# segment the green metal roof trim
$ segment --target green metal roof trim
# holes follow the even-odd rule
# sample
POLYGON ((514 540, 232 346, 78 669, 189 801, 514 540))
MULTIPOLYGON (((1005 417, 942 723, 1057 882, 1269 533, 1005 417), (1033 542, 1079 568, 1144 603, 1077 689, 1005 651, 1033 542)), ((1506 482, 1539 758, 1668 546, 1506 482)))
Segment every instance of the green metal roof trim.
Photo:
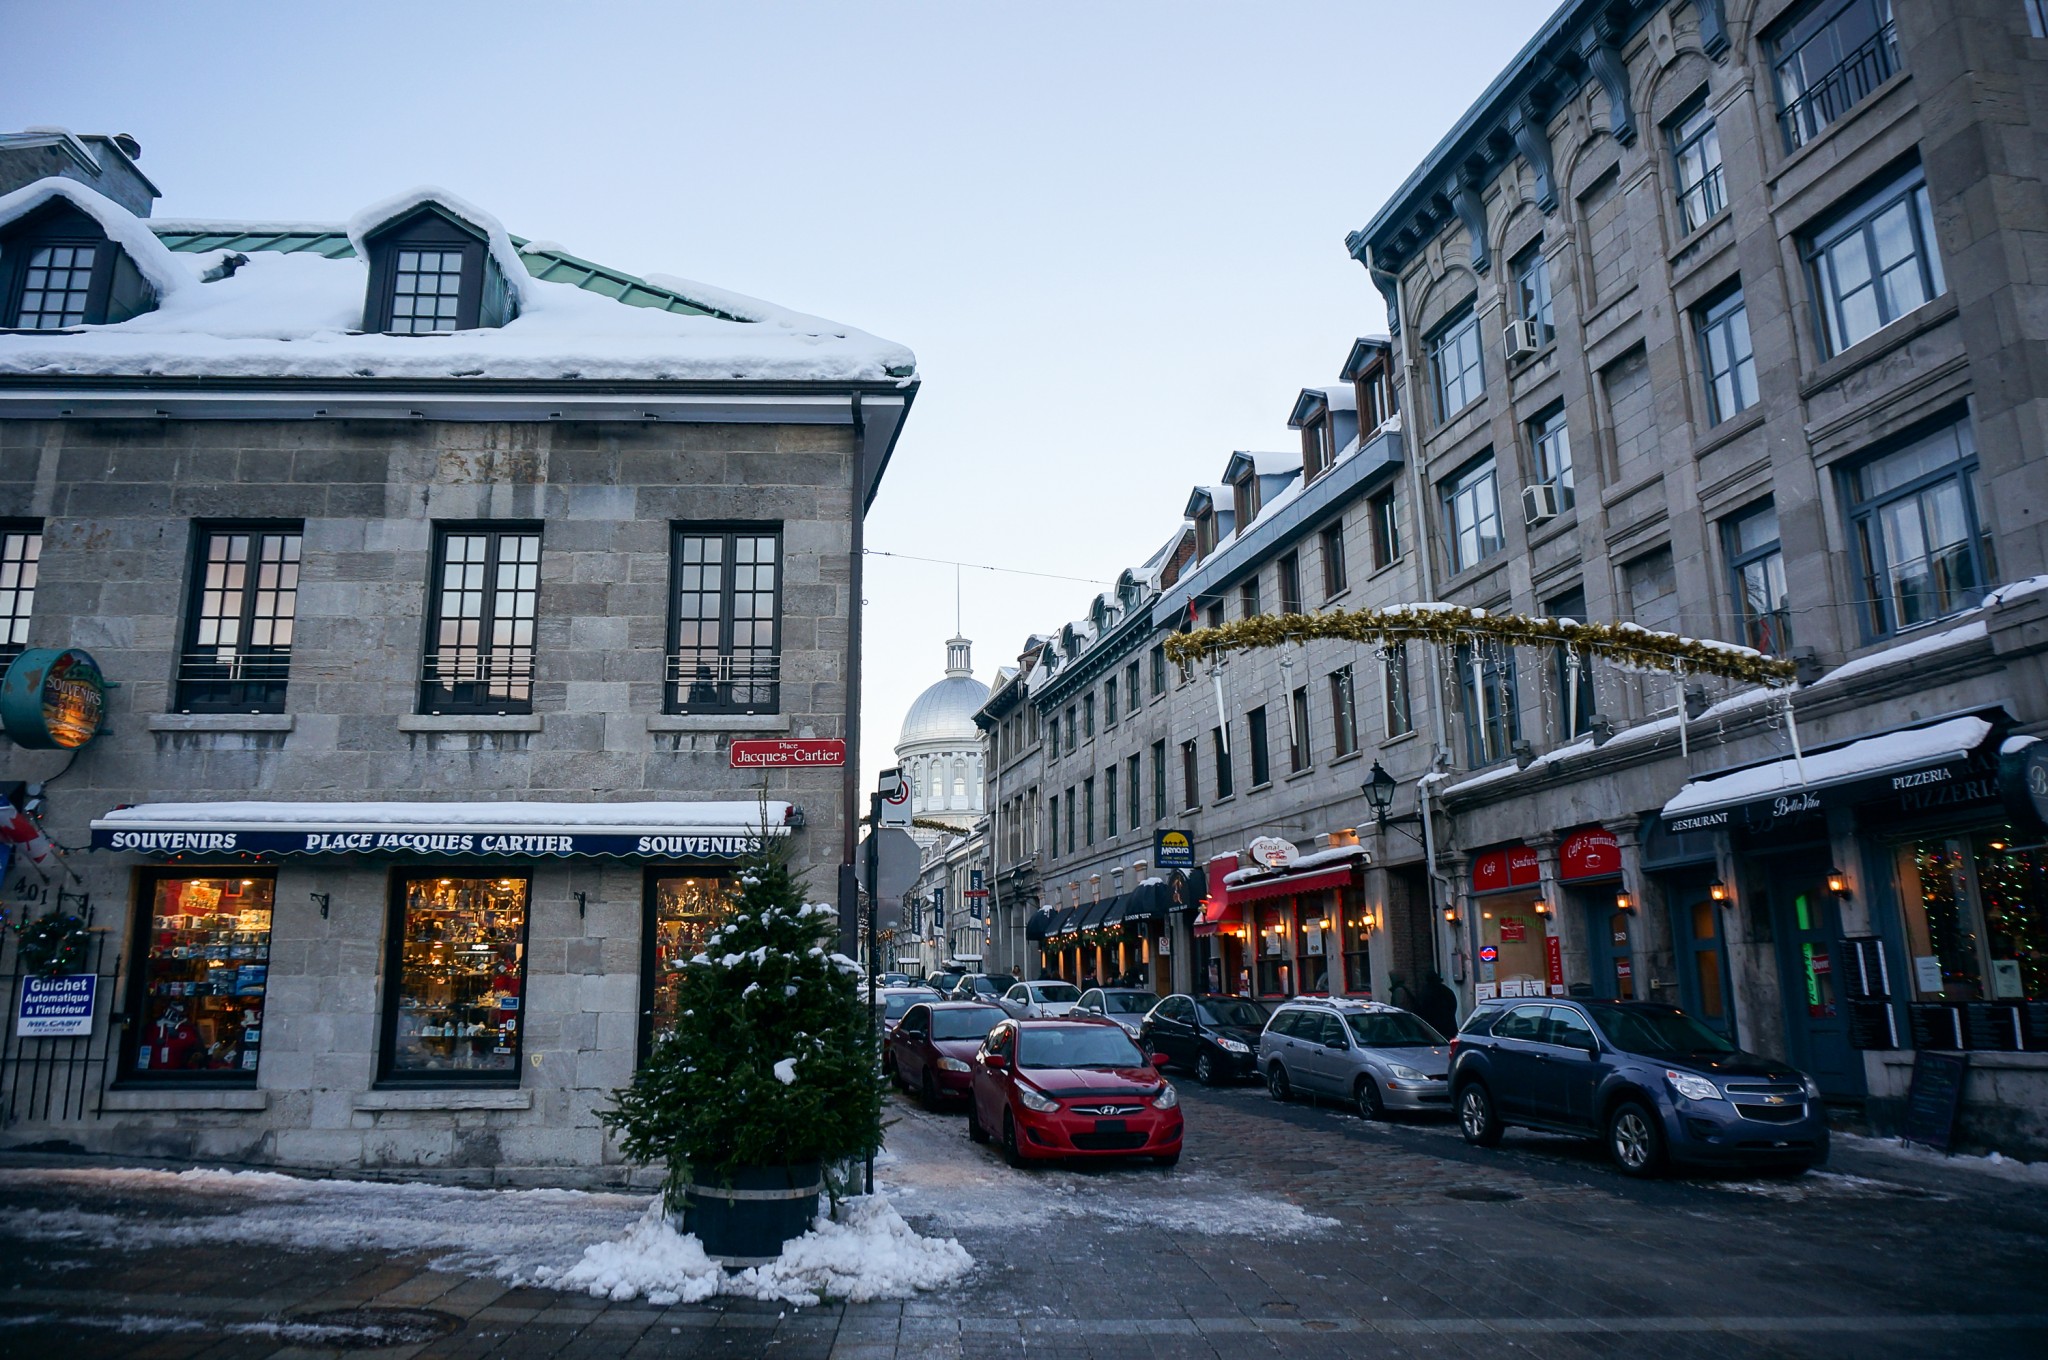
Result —
MULTIPOLYGON (((605 267, 555 249, 531 249, 528 238, 510 237, 528 271, 538 280, 569 284, 634 306, 655 308, 677 314, 710 316, 741 323, 747 319, 703 304, 629 274, 605 267)), ((328 258, 352 258, 355 253, 343 229, 308 229, 232 233, 181 230, 157 231, 160 240, 172 251, 201 253, 218 250, 245 252, 313 253, 328 258)))

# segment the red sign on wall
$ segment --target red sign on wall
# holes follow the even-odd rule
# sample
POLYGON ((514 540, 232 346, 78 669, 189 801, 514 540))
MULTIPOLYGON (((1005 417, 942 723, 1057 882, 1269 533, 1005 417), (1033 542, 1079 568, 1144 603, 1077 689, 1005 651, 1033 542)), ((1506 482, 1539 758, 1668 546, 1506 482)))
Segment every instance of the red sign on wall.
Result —
POLYGON ((1564 987, 1561 948, 1561 939, 1553 935, 1546 937, 1547 977, 1554 994, 1562 994, 1564 987))
POLYGON ((733 740, 730 745, 729 767, 733 769, 767 767, 812 766, 844 766, 846 762, 846 743, 839 739, 772 739, 768 740, 733 740))
POLYGON ((1536 852, 1527 846, 1516 845, 1506 849, 1488 852, 1475 857, 1472 869, 1472 890, 1481 893, 1534 884, 1540 880, 1540 867, 1536 852))
POLYGON ((1566 881, 1616 876, 1622 870, 1620 849, 1613 833, 1601 828, 1586 828, 1574 832, 1565 838, 1560 847, 1559 878, 1566 881))

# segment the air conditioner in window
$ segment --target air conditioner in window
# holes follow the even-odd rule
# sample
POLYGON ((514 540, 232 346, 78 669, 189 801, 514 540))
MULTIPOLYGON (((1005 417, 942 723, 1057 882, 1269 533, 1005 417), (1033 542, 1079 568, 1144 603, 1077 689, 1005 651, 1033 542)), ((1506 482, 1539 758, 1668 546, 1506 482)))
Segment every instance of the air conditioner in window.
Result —
POLYGON ((1533 526, 1556 519, 1560 512, 1558 490, 1554 482, 1525 486, 1522 492, 1526 526, 1533 526))
POLYGON ((1522 360, 1533 356, 1542 347, 1538 321, 1530 319, 1517 319, 1509 322, 1504 333, 1506 356, 1510 362, 1522 360))

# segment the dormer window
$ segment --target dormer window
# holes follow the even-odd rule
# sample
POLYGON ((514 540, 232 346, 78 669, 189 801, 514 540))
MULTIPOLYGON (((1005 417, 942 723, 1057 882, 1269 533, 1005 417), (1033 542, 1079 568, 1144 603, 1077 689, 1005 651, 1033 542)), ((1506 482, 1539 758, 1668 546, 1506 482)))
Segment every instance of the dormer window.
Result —
POLYGON ((1249 525, 1259 512, 1260 502, 1258 478, 1255 471, 1233 484, 1233 499, 1236 524, 1249 525))
POLYGON ((364 329, 398 335, 424 335, 503 325, 513 315, 506 281, 491 258, 482 233, 429 202, 371 232, 366 239, 371 273, 364 329))
POLYGON ((55 330, 127 320, 152 305, 154 297, 133 264, 94 219, 65 200, 57 198, 0 231, 0 325, 21 330, 55 330))
POLYGON ((1205 506, 1194 516, 1196 554, 1197 560, 1205 559, 1217 547, 1217 529, 1213 510, 1205 506))
POLYGON ((1333 451, 1331 447, 1330 428, 1327 417, 1310 422, 1303 427, 1304 459, 1304 483, 1315 480, 1331 466, 1333 451))

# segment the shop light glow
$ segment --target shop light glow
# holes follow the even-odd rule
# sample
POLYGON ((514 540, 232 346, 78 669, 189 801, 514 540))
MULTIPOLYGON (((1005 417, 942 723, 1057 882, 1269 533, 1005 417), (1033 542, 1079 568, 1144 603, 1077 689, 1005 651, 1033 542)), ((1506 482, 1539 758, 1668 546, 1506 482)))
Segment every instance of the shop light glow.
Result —
POLYGON ((1718 904, 1727 902, 1729 894, 1725 883, 1717 879, 1710 883, 1708 890, 1710 899, 1718 904))
POLYGON ((1846 897, 1850 895, 1850 891, 1846 874, 1838 868, 1830 867, 1826 875, 1826 885, 1829 892, 1837 897, 1846 897))
POLYGON ((1634 911, 1635 905, 1633 897, 1628 891, 1624 890, 1617 893, 1615 901, 1617 909, 1624 912, 1634 911))

